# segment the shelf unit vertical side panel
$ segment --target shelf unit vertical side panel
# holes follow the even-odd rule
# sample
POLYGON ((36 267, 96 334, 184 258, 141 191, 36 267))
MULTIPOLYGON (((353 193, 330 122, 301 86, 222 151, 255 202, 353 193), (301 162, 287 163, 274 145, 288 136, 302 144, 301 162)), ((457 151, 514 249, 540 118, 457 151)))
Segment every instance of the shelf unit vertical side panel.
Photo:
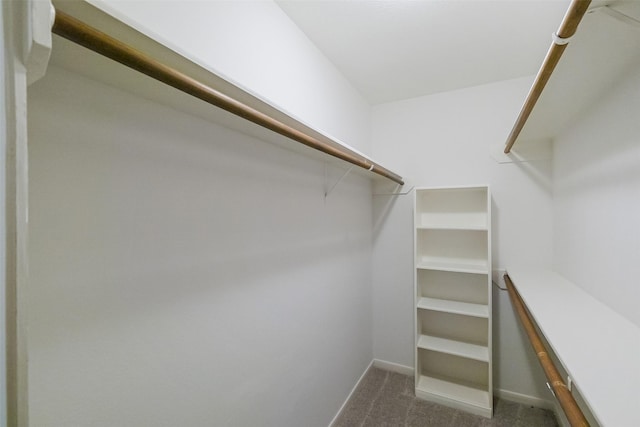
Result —
POLYGON ((417 309, 419 297, 418 296, 419 289, 417 272, 418 256, 417 250, 418 246, 417 237, 417 224, 419 216, 418 209, 418 198, 421 190, 416 188, 414 192, 413 203, 413 244, 414 248, 413 255, 413 272, 414 296, 413 315, 414 337, 414 389, 418 387, 418 383, 420 378, 421 367, 419 358, 418 347, 418 309, 417 309))
POLYGON ((491 410, 493 410, 493 318, 492 277, 491 273, 493 268, 492 259, 492 199, 490 186, 486 186, 487 212, 487 263, 489 271, 487 275, 487 285, 488 319, 488 372, 488 387, 489 399, 491 410))

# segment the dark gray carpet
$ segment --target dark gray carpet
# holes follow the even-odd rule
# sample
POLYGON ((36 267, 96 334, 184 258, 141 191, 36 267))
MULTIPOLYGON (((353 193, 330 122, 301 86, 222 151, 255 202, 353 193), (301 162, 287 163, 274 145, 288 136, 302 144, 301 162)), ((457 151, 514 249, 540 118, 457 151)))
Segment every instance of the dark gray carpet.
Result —
POLYGON ((414 396, 414 377, 386 371, 373 367, 363 379, 341 416, 336 421, 334 427, 483 427, 491 426, 510 427, 558 427, 554 412, 498 399, 494 400, 494 417, 489 419, 421 400, 414 396))

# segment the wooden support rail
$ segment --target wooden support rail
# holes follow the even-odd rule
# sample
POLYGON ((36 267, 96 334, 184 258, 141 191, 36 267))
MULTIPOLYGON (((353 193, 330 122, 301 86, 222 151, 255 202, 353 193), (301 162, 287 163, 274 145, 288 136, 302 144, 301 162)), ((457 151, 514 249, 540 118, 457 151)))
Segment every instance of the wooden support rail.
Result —
POLYGON ((400 185, 404 184, 402 177, 392 172, 378 164, 336 142, 332 144, 320 140, 281 122, 243 103, 224 94, 219 91, 172 68, 88 25, 60 11, 56 11, 52 32, 60 36, 144 74, 188 94, 270 130, 314 149, 345 161, 384 177, 400 185))
POLYGON ((509 276, 505 273, 504 278, 511 301, 532 345, 552 389, 566 416, 572 427, 588 427, 589 424, 563 380, 553 362, 550 358, 544 345, 536 330, 520 296, 514 286, 509 276))
POLYGON ((567 45, 568 39, 574 35, 580 22, 587 11, 592 0, 573 0, 570 5, 556 34, 557 38, 552 43, 537 75, 511 132, 507 139, 504 153, 508 154, 511 150, 522 130, 550 77, 559 61, 567 45))

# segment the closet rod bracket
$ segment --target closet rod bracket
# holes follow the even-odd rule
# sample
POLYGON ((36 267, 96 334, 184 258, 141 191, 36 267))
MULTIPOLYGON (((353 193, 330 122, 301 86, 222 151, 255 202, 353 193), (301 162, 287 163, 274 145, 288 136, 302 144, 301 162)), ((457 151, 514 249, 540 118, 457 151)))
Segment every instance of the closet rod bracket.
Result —
POLYGON ((411 186, 407 191, 403 192, 398 192, 378 193, 373 193, 373 196, 402 196, 410 194, 413 190, 414 190, 415 186, 411 186))
POLYGON ((552 33, 552 41, 555 45, 562 46, 567 45, 571 40, 573 36, 570 36, 565 38, 561 37, 556 33, 552 33))

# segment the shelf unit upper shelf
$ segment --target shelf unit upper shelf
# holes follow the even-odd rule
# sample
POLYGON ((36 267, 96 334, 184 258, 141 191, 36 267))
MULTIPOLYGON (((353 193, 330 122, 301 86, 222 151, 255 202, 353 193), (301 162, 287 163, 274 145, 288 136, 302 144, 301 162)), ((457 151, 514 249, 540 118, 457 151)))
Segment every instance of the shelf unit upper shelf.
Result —
POLYGON ((489 225, 485 198, 481 187, 456 187, 452 188, 437 188, 431 189, 427 192, 416 193, 416 227, 421 228, 463 230, 487 230, 489 225))
POLYGON ((487 257, 488 253, 487 240, 487 231, 481 230, 441 229, 432 229, 416 228, 416 263, 419 268, 443 269, 450 271, 488 273, 487 257))
POLYGON ((450 213, 424 213, 418 218, 416 227, 420 229, 460 230, 486 230, 488 229, 486 213, 466 213, 462 214, 450 213))

